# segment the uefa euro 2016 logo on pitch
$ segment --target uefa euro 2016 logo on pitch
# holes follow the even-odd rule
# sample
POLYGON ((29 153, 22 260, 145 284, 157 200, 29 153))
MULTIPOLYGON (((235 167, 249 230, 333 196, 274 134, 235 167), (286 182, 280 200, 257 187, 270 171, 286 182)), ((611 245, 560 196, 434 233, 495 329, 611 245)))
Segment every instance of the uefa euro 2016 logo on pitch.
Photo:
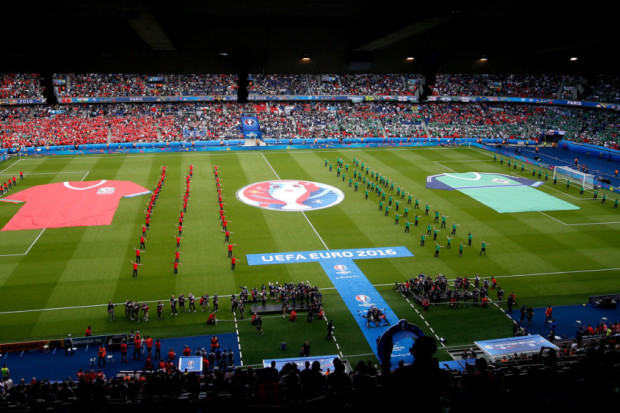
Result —
POLYGON ((351 273, 345 265, 337 264, 339 265, 334 265, 334 267, 332 267, 336 270, 336 274, 341 275, 346 275, 351 273))
POLYGON ((283 211, 307 211, 326 208, 333 206, 341 202, 344 198, 344 193, 338 189, 329 185, 315 182, 296 180, 274 180, 255 183, 242 188, 237 191, 237 198, 243 202, 249 205, 265 209, 283 211))
POLYGON ((370 301, 370 297, 365 295, 357 295, 355 298, 355 300, 359 302, 366 303, 370 301))

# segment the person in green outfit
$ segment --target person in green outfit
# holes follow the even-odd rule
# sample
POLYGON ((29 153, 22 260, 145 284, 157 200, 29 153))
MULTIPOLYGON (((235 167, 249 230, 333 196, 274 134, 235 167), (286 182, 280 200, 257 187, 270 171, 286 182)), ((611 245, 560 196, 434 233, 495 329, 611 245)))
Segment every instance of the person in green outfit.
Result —
POLYGON ((435 210, 435 214, 434 223, 439 223, 439 211, 435 210))
POLYGON ((419 199, 416 198, 414 206, 414 209, 419 209, 419 199))
POLYGON ((423 232, 421 235, 421 242, 420 246, 424 246, 425 244, 425 235, 423 232))
POLYGON ((337 177, 340 177, 341 175, 341 170, 339 166, 337 169, 337 177))
POLYGON ((379 211, 382 211, 383 209, 383 201, 380 201, 379 204, 379 211))
POLYGON ((601 204, 605 204, 606 198, 607 200, 607 196, 604 192, 601 202, 601 204))
POLYGON ((464 243, 463 245, 462 241, 459 246, 459 256, 462 256, 463 252, 464 243))
POLYGON ((352 178, 349 178, 348 183, 349 185, 347 186, 352 187, 353 183, 353 182, 352 178))
POLYGON ((408 216, 408 207, 405 207, 403 215, 406 219, 408 216))
POLYGON ((452 230, 451 235, 453 235, 453 237, 456 233, 456 230, 457 224, 453 223, 452 226, 452 230))
POLYGON ((550 173, 546 172, 545 177, 545 181, 548 181, 549 174, 550 173))
POLYGON ((428 224, 427 229, 427 235, 431 235, 432 233, 432 225, 430 224, 428 224))
POLYGON ((473 238, 473 234, 470 232, 468 232, 468 246, 471 246, 472 240, 473 238))
POLYGON ((414 215, 414 226, 418 226, 419 221, 419 217, 418 215, 414 215))
POLYGON ((566 188, 568 191, 570 188, 570 182, 572 181, 568 180, 567 179, 566 188))
POLYGON ((395 215, 395 225, 398 225, 399 223, 399 215, 397 212, 395 215))
POLYGON ((557 176, 554 176, 553 182, 554 186, 557 182, 557 176))
POLYGON ((407 204, 412 204, 412 195, 410 194, 408 194, 408 199, 407 204))
POLYGON ((585 189, 583 185, 580 187, 580 193, 578 194, 583 195, 584 191, 584 189, 585 189))
POLYGON ((618 199, 616 198, 614 202, 614 206, 613 207, 614 209, 618 209, 618 199))
POLYGON ((410 231, 410 222, 408 221, 406 221, 405 228, 404 232, 407 233, 411 232, 410 231))
POLYGON ((433 236, 434 241, 438 240, 437 239, 438 234, 439 230, 435 228, 434 227, 433 236))
POLYGON ((425 209, 425 215, 428 215, 429 213, 430 205, 428 204, 426 204, 425 209))
POLYGON ((438 257, 439 256, 439 252, 441 247, 440 245, 436 243, 436 247, 434 257, 438 257))
POLYGON ((329 162, 327 159, 325 159, 324 164, 325 167, 327 167, 329 162))
POLYGON ((358 190, 358 182, 356 181, 354 185, 354 192, 357 192, 358 190))
POLYGON ((448 218, 444 215, 442 215, 441 226, 441 228, 446 228, 446 218, 448 218))
POLYGON ((388 216, 389 214, 389 208, 390 210, 389 206, 386 206, 384 216, 388 216))
POLYGON ((595 190, 593 196, 593 200, 597 200, 598 196, 598 192, 599 191, 595 190))
POLYGON ((451 244, 452 238, 448 236, 447 237, 447 243, 446 247, 447 249, 451 249, 451 244))
POLYGON ((365 199, 367 200, 369 195, 369 191, 367 189, 365 192, 365 199))
POLYGON ((388 201, 388 205, 391 206, 392 206, 393 198, 390 194, 388 201))
POLYGON ((481 246, 481 250, 479 255, 486 255, 486 247, 487 243, 484 241, 482 241, 481 246))
POLYGON ((397 199, 395 202, 395 211, 399 211, 399 202, 397 199))

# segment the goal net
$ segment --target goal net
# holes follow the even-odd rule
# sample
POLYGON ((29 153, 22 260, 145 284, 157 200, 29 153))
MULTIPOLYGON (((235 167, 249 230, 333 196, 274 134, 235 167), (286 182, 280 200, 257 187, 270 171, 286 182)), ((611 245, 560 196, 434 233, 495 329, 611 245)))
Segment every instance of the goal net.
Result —
POLYGON ((564 166, 555 166, 554 171, 554 178, 557 178, 559 180, 570 181, 584 186, 584 188, 592 189, 595 183, 594 179, 594 175, 585 173, 580 171, 579 170, 564 166))

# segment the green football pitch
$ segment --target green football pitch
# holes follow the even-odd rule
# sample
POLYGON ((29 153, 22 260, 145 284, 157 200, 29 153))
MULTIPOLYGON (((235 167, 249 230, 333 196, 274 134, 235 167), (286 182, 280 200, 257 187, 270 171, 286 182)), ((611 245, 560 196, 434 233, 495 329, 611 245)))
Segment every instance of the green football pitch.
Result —
MULTIPOLYGON (((426 189, 426 177, 440 173, 489 172, 531 177, 531 169, 521 172, 495 162, 491 154, 475 148, 395 148, 330 150, 242 151, 30 158, 14 159, 0 163, 0 181, 23 172, 25 177, 5 197, 30 187, 59 182, 112 180, 131 181, 153 191, 165 164, 168 174, 152 216, 138 277, 132 277, 132 264, 139 241, 149 195, 121 199, 111 225, 0 231, 0 342, 7 343, 64 337, 69 332, 79 337, 90 324, 94 334, 126 333, 137 329, 156 338, 232 333, 238 336, 244 365, 258 364, 265 358, 284 357, 279 345, 284 340, 295 354, 305 341, 311 342, 313 354, 338 354, 352 361, 374 359, 370 348, 349 311, 318 263, 247 266, 246 254, 374 247, 405 246, 414 257, 356 261, 359 267, 396 314, 454 346, 470 346, 475 340, 507 337, 512 334, 512 323, 498 305, 487 309, 434 307, 427 314, 395 292, 393 285, 422 273, 435 277, 439 272, 452 280, 457 276, 496 278, 504 291, 516 293, 518 305, 538 306, 586 303, 590 295, 619 292, 620 211, 613 208, 614 194, 606 204, 592 200, 592 193, 579 194, 579 189, 549 182, 536 189, 580 208, 574 210, 509 213, 501 214, 460 192, 426 189), (230 294, 238 294, 241 286, 256 287, 276 281, 280 283, 307 281, 321 289, 326 316, 334 320, 336 341, 327 341, 324 321, 289 323, 278 314, 264 316, 264 335, 257 337, 249 322, 249 305, 243 321, 230 312, 230 294), (244 204, 236 196, 237 190, 251 183, 277 179, 304 180, 332 185, 346 194, 340 204, 323 209, 300 212, 271 211, 244 204), (387 217, 379 211, 376 193, 365 199, 365 186, 356 191, 336 175, 336 159, 349 163, 351 178, 355 158, 420 200, 422 213, 410 208, 409 220, 413 222, 413 213, 421 215, 419 225, 406 234, 402 211, 407 201, 401 201, 401 219, 396 225, 392 209, 387 217), (217 326, 206 326, 206 313, 184 313, 171 318, 167 304, 172 294, 221 296, 217 326), (179 273, 173 274, 178 219, 190 164, 194 166, 191 195, 184 223, 179 273), (217 165, 237 266, 232 272, 220 221, 214 170, 217 165), (420 247, 420 236, 433 221, 435 209, 447 217, 447 228, 439 231, 440 256, 436 258, 432 236, 420 247), (125 319, 121 303, 127 300, 150 303, 150 321, 139 323, 125 319), (119 303, 115 321, 108 321, 107 302, 119 303), (159 299, 166 304, 163 320, 158 320, 154 310, 159 299), (444 248, 453 223, 458 225, 451 249, 444 248), (467 244, 467 232, 473 233, 473 241, 459 257, 459 243, 467 244), (487 255, 479 255, 482 240, 487 243, 487 255), (424 215, 424 204, 430 204, 430 215, 424 215), (324 160, 335 165, 331 173, 324 160)), ((0 223, 3 227, 24 205, 2 201, 0 205, 0 223)), ((54 197, 43 202, 56 203, 54 197)))

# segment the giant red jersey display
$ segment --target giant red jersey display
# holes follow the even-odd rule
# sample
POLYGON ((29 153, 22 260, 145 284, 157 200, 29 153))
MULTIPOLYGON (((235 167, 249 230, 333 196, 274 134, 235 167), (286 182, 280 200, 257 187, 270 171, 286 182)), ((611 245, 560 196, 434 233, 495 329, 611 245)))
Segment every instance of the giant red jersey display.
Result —
POLYGON ((149 193, 149 190, 137 184, 127 181, 103 180, 99 181, 77 182, 65 182, 42 185, 29 188, 1 199, 0 201, 11 202, 26 202, 23 206, 4 227, 1 231, 31 229, 56 228, 82 226, 110 225, 122 197, 131 197, 149 193))

